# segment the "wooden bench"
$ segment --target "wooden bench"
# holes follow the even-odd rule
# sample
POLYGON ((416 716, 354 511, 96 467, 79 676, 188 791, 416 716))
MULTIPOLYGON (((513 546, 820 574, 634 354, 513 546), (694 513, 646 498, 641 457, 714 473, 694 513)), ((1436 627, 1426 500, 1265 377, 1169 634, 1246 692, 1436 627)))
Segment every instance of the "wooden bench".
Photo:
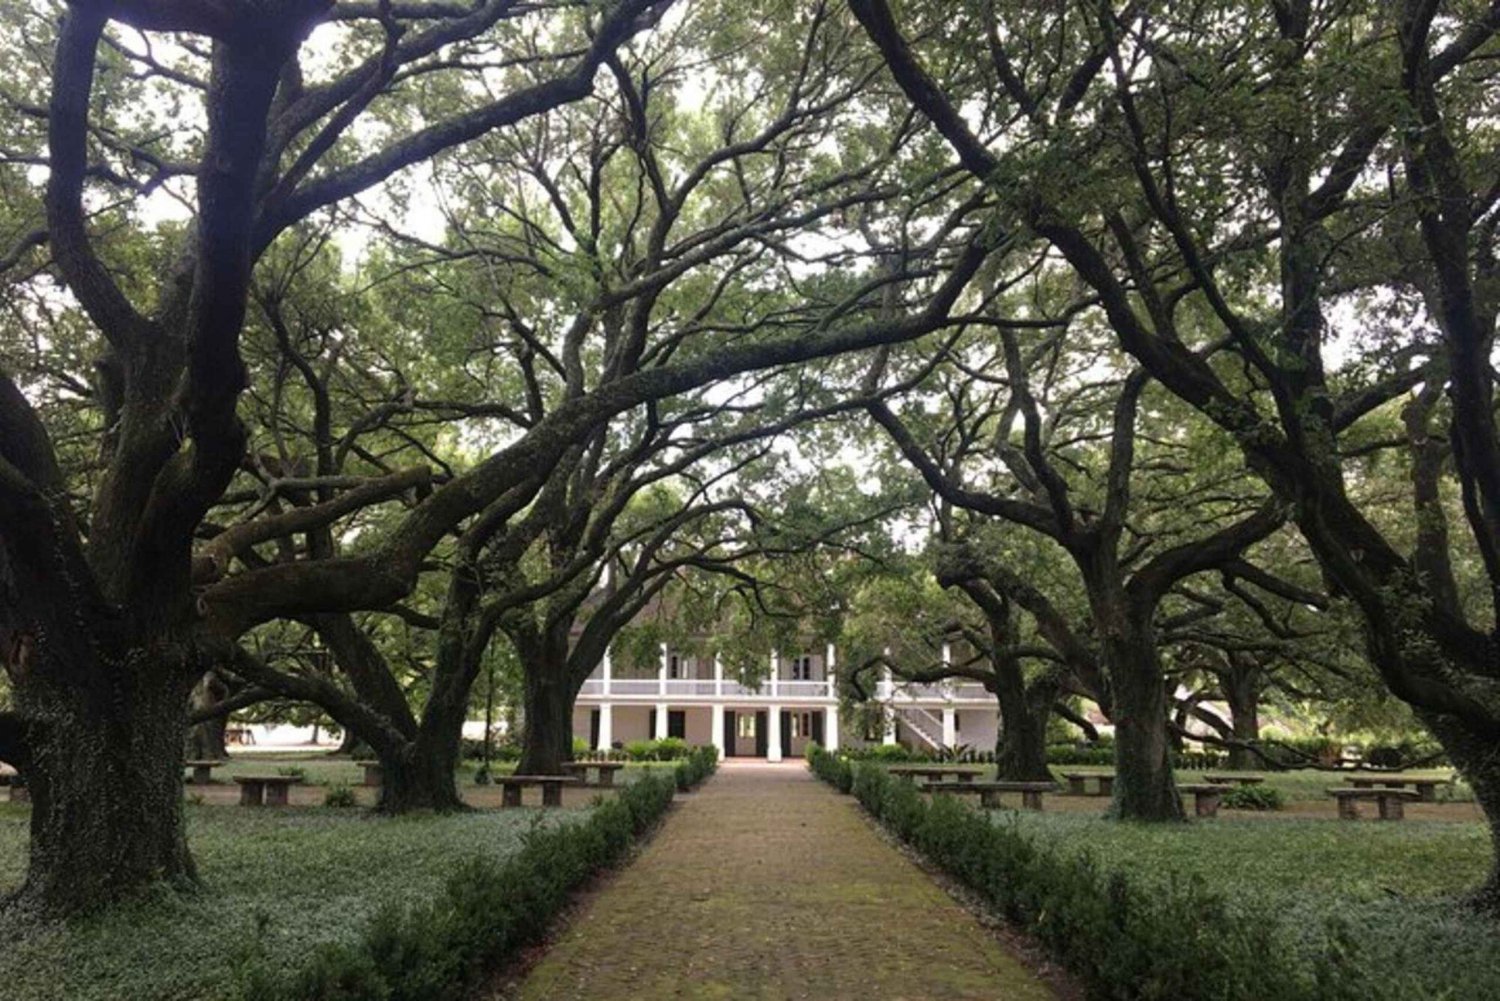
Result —
POLYGON ((1231 785, 1252 786, 1260 784, 1266 780, 1263 776, 1249 775, 1210 774, 1205 776, 1205 781, 1210 784, 1227 786, 1231 785))
POLYGON ((1345 820, 1360 820, 1358 801, 1375 799, 1378 804, 1379 817, 1383 820, 1401 820, 1404 816, 1404 803, 1419 800, 1419 793, 1411 790, 1392 788, 1331 788, 1326 792, 1337 801, 1339 818, 1345 820))
POLYGON ((1090 795, 1087 791, 1087 780, 1092 778, 1098 780, 1098 796, 1111 797, 1114 778, 1114 773, 1090 773, 1066 772, 1061 775, 1068 781, 1068 790, 1071 795, 1083 796, 1090 795))
POLYGON ((977 793, 980 797, 980 803, 983 808, 992 809, 1003 807, 999 794, 1006 792, 1021 792, 1023 808, 1042 812, 1044 808, 1044 795, 1049 792, 1056 792, 1058 787, 1055 783, 1018 781, 971 781, 925 783, 924 791, 940 795, 977 793))
POLYGON ((613 788, 615 773, 626 767, 624 762, 593 761, 576 761, 563 764, 563 769, 570 774, 576 775, 588 786, 588 770, 597 770, 597 777, 596 786, 602 788, 613 788))
POLYGON ((1443 784, 1451 784, 1452 779, 1426 778, 1416 778, 1397 775, 1386 776, 1366 775, 1354 775, 1343 780, 1357 789, 1370 789, 1380 787, 1396 789, 1403 789, 1409 786, 1414 788, 1420 802, 1436 802, 1436 785, 1443 784))
POLYGON ((560 807, 562 802, 562 787, 567 786, 577 786, 582 784, 581 779, 571 776, 553 775, 530 776, 526 775, 512 775, 508 776, 496 776, 493 781, 502 787, 502 807, 518 807, 522 805, 522 790, 527 787, 540 786, 542 790, 542 806, 560 807))
POLYGON ((983 774, 983 769, 916 765, 893 765, 888 770, 890 774, 908 778, 923 777, 930 782, 941 782, 951 779, 961 782, 972 782, 983 774))
POLYGON ((363 769, 362 786, 379 788, 383 785, 383 766, 379 760, 361 760, 353 762, 363 769))
POLYGON ((1177 786, 1179 793, 1194 795, 1194 814, 1199 817, 1212 817, 1216 816, 1224 794, 1227 790, 1227 786, 1223 784, 1185 784, 1177 786))
POLYGON ((185 762, 185 766, 192 769, 191 784, 202 785, 210 784, 212 780, 212 770, 226 763, 221 760, 190 760, 185 762))
POLYGON ((240 799, 240 806, 287 806, 290 786, 301 783, 301 779, 289 776, 234 776, 233 781, 241 786, 240 799))

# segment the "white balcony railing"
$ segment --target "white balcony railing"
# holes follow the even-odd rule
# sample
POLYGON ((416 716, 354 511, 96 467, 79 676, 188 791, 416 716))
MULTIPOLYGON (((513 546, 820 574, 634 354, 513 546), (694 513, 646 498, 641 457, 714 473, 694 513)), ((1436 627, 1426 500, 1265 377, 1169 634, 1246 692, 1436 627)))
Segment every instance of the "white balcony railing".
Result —
POLYGON ((585 680, 580 689, 580 696, 656 697, 660 698, 695 697, 767 700, 786 699, 833 698, 837 695, 828 681, 790 681, 767 679, 755 688, 731 679, 702 679, 612 678, 607 681, 599 676, 585 680))

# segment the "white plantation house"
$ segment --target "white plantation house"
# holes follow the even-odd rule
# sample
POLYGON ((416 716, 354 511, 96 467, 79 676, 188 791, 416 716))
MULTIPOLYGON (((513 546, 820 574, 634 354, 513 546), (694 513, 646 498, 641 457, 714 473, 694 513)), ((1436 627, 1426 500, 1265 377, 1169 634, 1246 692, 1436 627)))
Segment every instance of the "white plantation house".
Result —
POLYGON ((930 751, 965 745, 984 751, 994 747, 999 715, 995 698, 978 683, 957 681, 931 685, 897 683, 886 673, 877 684, 872 698, 887 709, 884 733, 858 733, 840 725, 835 646, 772 655, 767 677, 754 687, 727 676, 720 658, 680 654, 664 644, 655 670, 618 670, 609 655, 582 687, 573 714, 574 735, 601 751, 632 741, 677 737, 693 744, 713 744, 726 757, 762 757, 772 761, 802 754, 810 740, 835 750, 841 743, 902 743, 914 749, 930 751))

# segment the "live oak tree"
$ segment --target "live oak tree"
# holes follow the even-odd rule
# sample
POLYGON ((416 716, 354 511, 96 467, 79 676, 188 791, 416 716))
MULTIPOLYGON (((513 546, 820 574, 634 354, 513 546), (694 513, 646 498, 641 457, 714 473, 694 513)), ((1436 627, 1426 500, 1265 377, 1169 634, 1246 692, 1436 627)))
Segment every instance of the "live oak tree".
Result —
MULTIPOLYGON (((17 703, 2 751, 31 777, 35 796, 30 871, 17 903, 58 914, 103 902, 153 881, 191 881, 178 789, 188 691, 208 668, 239 656, 237 642, 248 630, 277 619, 387 608, 411 592, 431 551, 468 521, 522 511, 541 487, 534 476, 612 415, 737 373, 907 339, 941 327, 994 242, 959 211, 926 231, 924 268, 898 280, 913 309, 896 322, 868 321, 848 291, 814 317, 709 351, 685 351, 576 397, 446 482, 356 553, 264 563, 243 558, 255 545, 331 525, 369 498, 355 483, 309 506, 257 515, 195 559, 193 539, 245 460, 246 433, 237 412, 246 376, 238 351, 254 266, 280 235, 450 149, 587 95, 619 46, 646 27, 665 4, 626 0, 595 11, 540 11, 499 2, 461 9, 446 5, 294 3, 204 5, 125 1, 74 4, 57 24, 45 109, 18 103, 15 114, 33 122, 34 149, 16 159, 48 169, 42 237, 22 239, 22 253, 45 243, 52 269, 99 335, 96 391, 101 466, 86 503, 74 503, 48 427, 14 377, 0 378, 0 577, 5 662, 17 703), (100 126, 112 76, 95 70, 116 59, 193 113, 166 115, 176 127, 162 135, 100 126), (169 242, 159 279, 130 246, 103 239, 102 221, 149 226, 138 200, 161 188, 183 199, 190 218, 152 231, 169 242), (124 191, 126 207, 106 221, 88 214, 104 191, 124 191), (315 28, 344 58, 306 60, 303 41, 315 28), (397 124, 399 139, 364 126, 377 119, 397 124)), ((691 265, 693 246, 668 245, 671 270, 691 265)), ((791 233, 799 205, 776 208, 791 233)))
MULTIPOLYGON (((883 401, 869 407, 872 416, 929 486, 946 504, 1035 533, 1058 546, 1073 565, 1088 602, 1090 627, 1101 673, 1096 690, 1116 728, 1117 780, 1112 811, 1122 818, 1160 820, 1183 816, 1172 775, 1167 721, 1170 695, 1161 663, 1157 620, 1164 600, 1185 579, 1234 559, 1281 526, 1282 512, 1241 475, 1219 476, 1207 462, 1198 477, 1162 495, 1160 465, 1173 460, 1190 463, 1207 450, 1171 433, 1155 405, 1140 413, 1149 381, 1142 372, 1090 374, 1101 363, 1080 326, 1063 314, 1013 322, 996 315, 980 333, 944 345, 953 362, 937 368, 931 392, 947 402, 935 418, 917 397, 901 411, 883 401), (1180 514, 1189 503, 1195 512, 1188 524, 1180 514)), ((984 581, 993 571, 952 575, 953 580, 984 581)))
MULTIPOLYGON (((1036 150, 1033 168, 1011 171, 957 113, 950 86, 929 76, 881 0, 857 0, 855 10, 909 98, 941 131, 967 170, 1010 194, 1016 221, 1053 246, 1095 293, 1120 343, 1164 386, 1233 435, 1248 465, 1284 500, 1333 587, 1363 613, 1371 660, 1392 692, 1410 704, 1465 773, 1500 840, 1500 712, 1495 701, 1494 503, 1497 442, 1490 363, 1497 299, 1486 291, 1494 262, 1495 186, 1475 166, 1493 153, 1489 131, 1471 126, 1488 114, 1485 85, 1500 9, 1496 4, 1322 5, 1304 2, 1201 6, 1185 18, 1158 17, 1156 6, 1062 5, 1048 17, 1000 3, 969 12, 988 47, 978 98, 992 109, 1010 108, 1011 140, 1036 150), (1427 529, 1410 550, 1396 546, 1389 528, 1353 497, 1344 478, 1344 438, 1361 417, 1412 387, 1441 384, 1451 403, 1448 438, 1456 475, 1414 482, 1413 508, 1427 529), (1358 365, 1331 364, 1339 308, 1351 308, 1357 325, 1383 299, 1403 304, 1393 350, 1378 339, 1354 344, 1358 365), (1486 566, 1491 601, 1478 613, 1466 608, 1451 575, 1455 547, 1477 553, 1486 566), (1447 489, 1463 497, 1463 532, 1456 534, 1436 499, 1447 489), (1057 157, 1091 161, 1094 171, 1072 175, 1042 168, 1057 157), (1227 347, 1219 365, 1194 349, 1222 339, 1227 347), (1023 64, 1021 51, 1049 54, 1023 64)), ((1485 907, 1500 906, 1499 866, 1478 894, 1485 907)))

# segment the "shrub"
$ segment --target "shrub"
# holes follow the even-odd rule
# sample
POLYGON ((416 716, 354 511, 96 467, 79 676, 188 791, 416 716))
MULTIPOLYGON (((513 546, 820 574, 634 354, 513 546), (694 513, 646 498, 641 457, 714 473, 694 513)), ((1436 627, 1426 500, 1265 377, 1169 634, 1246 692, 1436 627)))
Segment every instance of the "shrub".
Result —
POLYGON ((353 789, 346 784, 341 783, 330 786, 327 790, 324 799, 324 806, 338 808, 349 808, 357 805, 356 797, 353 789))
POLYGON ((639 762, 653 760, 653 742, 649 741, 639 740, 626 743, 624 750, 630 760, 639 762))
POLYGON ((852 790, 864 808, 943 870, 985 898, 998 913, 1028 928, 1041 944, 1085 983, 1091 997, 1127 999, 1212 998, 1233 1001, 1335 999, 1349 1001, 1372 994, 1368 960, 1351 940, 1315 956, 1294 949, 1291 930, 1264 907, 1245 901, 1230 902, 1198 881, 1146 882, 1118 872, 1104 871, 1090 855, 1068 856, 1025 837, 1013 824, 992 822, 987 815, 947 796, 925 803, 913 784, 866 763, 853 767, 852 790))
POLYGON ((1095 765, 1109 766, 1114 764, 1114 751, 1112 747, 1081 746, 1071 745, 1052 745, 1047 748, 1046 759, 1048 764, 1062 766, 1095 765))
POLYGON ((574 736, 572 743, 572 752, 575 759, 580 758, 588 754, 592 751, 592 747, 586 739, 574 736))
POLYGON ((1228 808, 1261 811, 1278 811, 1285 807, 1285 797, 1279 790, 1261 785, 1235 786, 1226 791, 1221 800, 1221 805, 1228 808))
POLYGON ((653 741, 651 749, 652 760, 661 761, 675 761, 688 757, 691 747, 683 738, 668 737, 653 741))
POLYGON ((916 754, 900 744, 879 744, 849 750, 844 753, 849 760, 894 763, 902 763, 914 761, 927 756, 916 754))
MULTIPOLYGON (((459 1001, 484 971, 514 956, 520 949, 538 940, 575 886, 589 875, 620 860, 632 841, 660 817, 672 801, 676 783, 666 775, 646 774, 622 789, 616 798, 602 802, 583 823, 538 826, 527 833, 523 850, 503 864, 480 856, 457 869, 438 899, 416 907, 388 907, 373 918, 359 941, 321 947, 302 968, 287 972, 274 969, 263 960, 248 962, 239 975, 239 996, 246 1001, 322 1001, 368 999, 379 1001, 459 1001)), ((711 748, 697 750, 687 764, 711 770, 718 757, 711 748)))
POLYGON ((690 750, 684 760, 679 763, 674 770, 674 776, 677 788, 684 792, 689 791, 704 780, 716 770, 718 763, 718 749, 710 745, 694 747, 690 750))
POLYGON ((815 742, 810 742, 807 746, 805 755, 814 774, 835 787, 842 793, 850 793, 853 782, 853 769, 850 763, 842 758, 825 750, 815 742))

